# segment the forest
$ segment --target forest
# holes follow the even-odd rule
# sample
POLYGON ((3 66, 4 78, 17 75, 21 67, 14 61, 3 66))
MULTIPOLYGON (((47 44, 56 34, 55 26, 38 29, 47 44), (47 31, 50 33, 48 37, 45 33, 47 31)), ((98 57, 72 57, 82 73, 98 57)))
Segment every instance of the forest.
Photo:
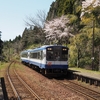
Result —
POLYGON ((48 12, 46 17, 46 14, 42 11, 41 11, 37 13, 37 17, 39 18, 40 23, 37 22, 33 19, 35 18, 29 17, 26 22, 26 23, 29 27, 22 30, 24 30, 21 36, 16 36, 15 39, 7 41, 3 41, 3 47, 0 54, 2 55, 2 59, 0 59, 0 60, 8 62, 9 61, 13 59, 19 59, 20 53, 21 51, 26 49, 30 49, 41 46, 41 45, 50 44, 66 45, 69 49, 69 67, 75 67, 88 69, 93 70, 100 71, 100 9, 100 1, 96 0, 92 0, 92 2, 87 0, 55 0, 55 2, 52 2, 52 3, 48 12))

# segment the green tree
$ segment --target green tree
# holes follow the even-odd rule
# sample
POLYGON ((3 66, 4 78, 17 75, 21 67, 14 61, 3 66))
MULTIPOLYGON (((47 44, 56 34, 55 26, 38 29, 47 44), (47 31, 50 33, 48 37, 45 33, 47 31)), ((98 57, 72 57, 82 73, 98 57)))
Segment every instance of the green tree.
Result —
MULTIPOLYGON (((85 31, 87 28, 87 32, 89 30, 93 30, 91 32, 91 49, 89 49, 93 52, 91 52, 91 56, 92 60, 91 58, 92 62, 92 69, 97 70, 98 70, 98 67, 97 67, 100 61, 100 57, 97 57, 97 52, 96 51, 100 49, 98 49, 100 44, 99 45, 97 41, 100 39, 97 39, 98 33, 99 31, 100 33, 100 21, 99 23, 100 17, 100 10, 99 12, 100 6, 97 6, 93 7, 93 5, 94 1, 91 6, 90 4, 88 7, 86 7, 84 11, 85 11, 82 17, 80 18, 82 19, 81 24, 84 24, 86 26, 81 30, 82 32, 84 28, 85 31)), ((100 52, 99 50, 98 54, 99 56, 100 52)), ((90 34, 90 33, 86 32, 88 33, 86 34, 90 34)))
POLYGON ((0 56, 2 56, 3 50, 2 52, 3 46, 3 42, 0 38, 0 56))

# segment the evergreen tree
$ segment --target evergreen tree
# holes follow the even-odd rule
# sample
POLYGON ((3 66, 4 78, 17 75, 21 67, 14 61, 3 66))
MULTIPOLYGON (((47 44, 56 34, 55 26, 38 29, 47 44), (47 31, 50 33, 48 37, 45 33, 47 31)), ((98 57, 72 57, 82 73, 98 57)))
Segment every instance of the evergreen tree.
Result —
POLYGON ((0 62, 2 59, 2 53, 3 45, 3 41, 1 39, 1 33, 0 35, 0 62))

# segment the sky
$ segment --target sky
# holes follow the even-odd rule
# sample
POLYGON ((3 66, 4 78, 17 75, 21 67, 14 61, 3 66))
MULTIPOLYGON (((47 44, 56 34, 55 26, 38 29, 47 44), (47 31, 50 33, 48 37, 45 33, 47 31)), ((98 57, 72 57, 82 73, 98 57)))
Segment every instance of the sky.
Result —
POLYGON ((45 11, 47 13, 49 10, 50 6, 54 0, 0 0, 0 31, 2 32, 1 35, 1 40, 4 41, 9 41, 10 39, 12 40, 16 38, 14 37, 21 35, 21 37, 24 30, 26 26, 27 28, 25 21, 29 20, 27 18, 27 17, 32 16, 32 17, 36 17, 36 15, 38 12, 38 11, 42 10, 40 11, 45 11))

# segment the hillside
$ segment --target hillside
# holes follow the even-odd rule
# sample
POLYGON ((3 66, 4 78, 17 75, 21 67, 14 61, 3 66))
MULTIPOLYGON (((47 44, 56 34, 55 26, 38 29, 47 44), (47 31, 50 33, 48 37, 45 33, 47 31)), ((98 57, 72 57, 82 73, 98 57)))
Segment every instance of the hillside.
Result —
MULTIPOLYGON (((63 45, 65 45, 69 47, 70 58, 69 59, 69 66, 75 66, 85 68, 89 68, 93 70, 100 70, 100 30, 100 0, 56 0, 56 1, 52 3, 50 9, 46 18, 46 22, 48 20, 49 22, 57 18, 59 18, 63 15, 67 16, 69 22, 66 26, 66 27, 70 27, 70 33, 74 35, 74 37, 67 37, 59 38, 57 42, 63 45)), ((46 41, 46 35, 44 32, 43 27, 39 27, 36 25, 35 27, 25 28, 25 30, 23 32, 22 37, 20 36, 16 36, 16 38, 12 41, 5 41, 4 44, 3 55, 6 60, 8 60, 15 55, 19 54, 20 52, 20 51, 31 48, 35 48, 37 46, 44 45, 44 42, 46 45, 45 39, 46 41), (6 48, 9 48, 7 51, 6 48)), ((53 39, 51 42, 54 43, 53 39)))

